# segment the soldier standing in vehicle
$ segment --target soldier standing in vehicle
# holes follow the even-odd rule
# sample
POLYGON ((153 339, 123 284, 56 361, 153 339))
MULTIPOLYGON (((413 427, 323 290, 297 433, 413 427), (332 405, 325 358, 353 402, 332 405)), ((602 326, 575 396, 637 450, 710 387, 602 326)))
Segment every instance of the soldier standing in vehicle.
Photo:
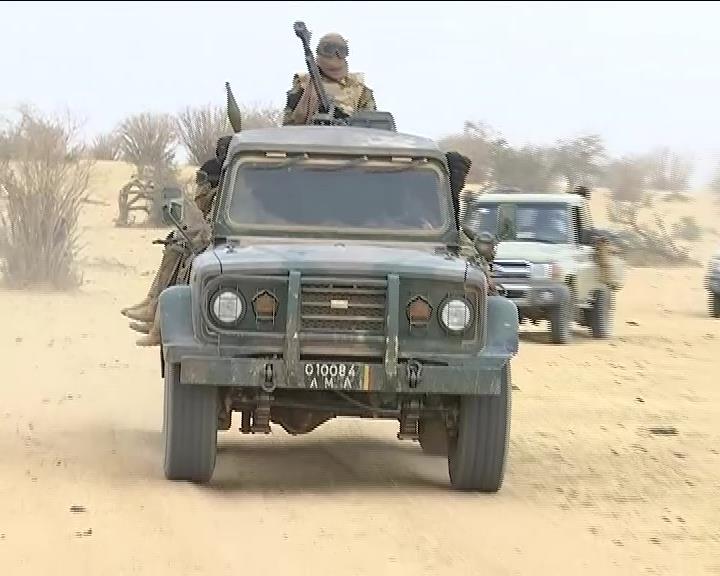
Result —
MULTIPOLYGON (((375 111, 377 109, 372 90, 365 85, 361 73, 349 73, 347 59, 349 52, 348 43, 340 34, 331 33, 321 37, 316 50, 318 67, 325 92, 334 100, 336 108, 348 115, 361 110, 375 111)), ((287 101, 283 116, 283 125, 302 125, 309 124, 312 117, 319 109, 319 99, 308 74, 295 74, 292 87, 287 94, 287 101)))

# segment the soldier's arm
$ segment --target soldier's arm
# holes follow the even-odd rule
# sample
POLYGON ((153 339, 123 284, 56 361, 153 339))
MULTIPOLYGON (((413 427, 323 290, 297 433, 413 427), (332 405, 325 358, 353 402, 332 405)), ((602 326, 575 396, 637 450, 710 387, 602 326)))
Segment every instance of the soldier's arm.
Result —
POLYGON ((361 110, 376 111, 377 108, 373 92, 370 88, 364 87, 360 97, 358 105, 358 109, 361 110))
POLYGON ((291 88, 287 93, 287 98, 285 107, 283 113, 283 117, 282 126, 294 124, 292 117, 295 109, 302 96, 304 91, 300 82, 299 76, 296 73, 293 78, 293 83, 291 88))

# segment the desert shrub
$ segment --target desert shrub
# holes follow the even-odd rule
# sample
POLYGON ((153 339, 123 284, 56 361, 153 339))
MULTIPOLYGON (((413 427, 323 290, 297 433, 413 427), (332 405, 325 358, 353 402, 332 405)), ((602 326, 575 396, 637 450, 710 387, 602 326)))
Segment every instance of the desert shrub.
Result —
POLYGON ((282 110, 269 105, 255 104, 241 106, 242 122, 242 126, 243 130, 257 129, 261 128, 276 127, 282 125, 282 110))
POLYGON ((70 121, 46 118, 30 110, 22 110, 20 122, 10 130, 13 143, 12 161, 0 161, 0 186, 6 195, 0 218, 0 269, 6 284, 14 288, 37 286, 65 289, 77 286, 82 280, 76 265, 78 246, 78 219, 82 200, 87 189, 92 162, 85 158, 84 150, 75 144, 76 128, 70 121))
POLYGON ((173 119, 169 115, 144 113, 127 118, 119 125, 120 147, 122 159, 139 167, 168 168, 174 164, 177 141, 177 136, 173 119))
POLYGON ((232 132, 225 109, 217 106, 204 106, 206 107, 192 108, 188 107, 179 113, 176 119, 177 131, 188 153, 191 163, 200 166, 205 162, 215 156, 216 145, 218 140, 221 136, 231 134, 232 132))
POLYGON ((617 237, 622 241, 624 257, 627 263, 633 266, 697 266, 696 262, 690 257, 688 249, 678 244, 672 234, 668 232, 665 222, 656 213, 652 223, 640 222, 639 213, 641 206, 640 202, 613 201, 608 206, 608 217, 617 227, 617 237))
POLYGON ((90 157, 96 160, 113 161, 120 159, 121 137, 116 131, 112 132, 98 135, 93 140, 89 150, 90 157))
POLYGON ((644 165, 639 159, 628 157, 614 161, 606 168, 604 178, 604 183, 612 192, 613 199, 618 202, 642 202, 646 195, 644 191, 646 186, 646 170, 644 165))

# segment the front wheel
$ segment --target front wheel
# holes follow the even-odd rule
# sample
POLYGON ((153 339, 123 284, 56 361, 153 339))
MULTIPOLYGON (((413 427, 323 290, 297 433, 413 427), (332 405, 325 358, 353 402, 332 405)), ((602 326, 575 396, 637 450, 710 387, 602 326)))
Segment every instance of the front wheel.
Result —
POLYGON ((612 296, 609 288, 604 287, 596 291, 593 305, 589 312, 591 333, 594 338, 599 339, 605 339, 610 337, 612 326, 612 296))
POLYGON ((562 301, 551 310, 550 317, 551 339, 552 343, 557 344, 566 344, 570 342, 572 337, 571 328, 573 313, 571 300, 562 301))
POLYGON ((183 480, 201 483, 209 482, 213 474, 216 460, 218 417, 218 393, 216 387, 181 384, 179 378, 179 364, 167 364, 165 368, 165 399, 163 432, 165 452, 164 457, 164 469, 166 478, 170 480, 183 480))
POLYGON ((499 394, 494 396, 463 396, 460 401, 460 410, 457 434, 448 440, 448 465, 451 484, 454 489, 488 492, 498 492, 503 482, 509 435, 509 426, 511 407, 511 381, 509 363, 502 371, 499 394))
POLYGON ((709 299, 711 317, 715 318, 720 318, 720 294, 715 294, 717 293, 710 292, 709 299))
POLYGON ((448 448, 447 427, 443 419, 421 419, 418 426, 419 443, 424 453, 434 456, 446 456, 448 453, 448 448))

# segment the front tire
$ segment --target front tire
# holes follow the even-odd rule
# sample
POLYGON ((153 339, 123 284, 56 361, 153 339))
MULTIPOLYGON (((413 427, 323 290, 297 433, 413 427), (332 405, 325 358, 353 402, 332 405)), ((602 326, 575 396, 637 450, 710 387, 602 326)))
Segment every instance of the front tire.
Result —
POLYGON ((605 339, 610 337, 612 324, 612 299, 609 288, 604 287, 596 291, 595 296, 595 300, 589 314, 590 318, 590 325, 592 336, 597 339, 605 339))
POLYGON ((713 318, 720 318, 720 294, 717 294, 710 291, 709 296, 709 301, 710 313, 713 318))
POLYGON ((209 482, 213 474, 216 460, 218 412, 218 395, 216 387, 181 384, 179 380, 180 370, 177 364, 166 364, 165 369, 165 400, 163 430, 164 444, 164 467, 165 477, 170 480, 184 480, 199 483, 209 482))
POLYGON ((570 342, 571 338, 571 326, 573 315, 571 302, 568 300, 560 303, 551 310, 550 318, 551 338, 552 343, 557 344, 566 344, 570 342))
POLYGON ((457 435, 448 439, 448 465, 451 484, 454 489, 488 492, 498 492, 503 482, 509 435, 509 426, 511 407, 511 383, 510 368, 509 364, 502 370, 500 394, 495 396, 463 396, 460 401, 460 411, 457 435))

